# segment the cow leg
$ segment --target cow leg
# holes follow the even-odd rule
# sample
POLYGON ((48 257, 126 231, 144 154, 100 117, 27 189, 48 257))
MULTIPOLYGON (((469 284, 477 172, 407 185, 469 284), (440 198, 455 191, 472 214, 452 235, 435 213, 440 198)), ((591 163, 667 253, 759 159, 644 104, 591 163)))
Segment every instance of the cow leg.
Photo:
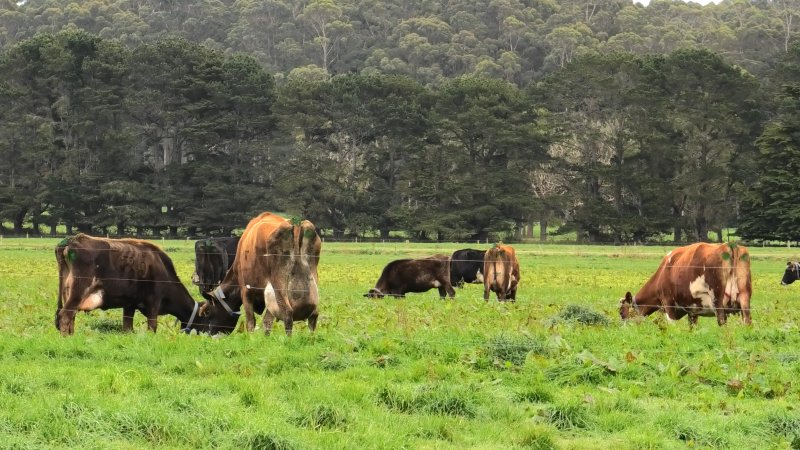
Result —
MULTIPOLYGON (((246 330, 249 332, 253 332, 255 328, 254 301, 251 297, 252 290, 247 288, 247 286, 242 283, 240 294, 242 299, 244 312, 246 321, 246 330)), ((266 316, 266 309, 265 314, 266 316)))
POLYGON ((715 308, 715 312, 717 320, 719 326, 725 325, 727 320, 727 313, 725 309, 721 304, 720 307, 715 308))
POLYGON ((485 284, 484 291, 484 300, 488 302, 490 295, 490 290, 488 286, 486 285, 485 284))
POLYGON ((274 322, 274 316, 270 313, 268 309, 265 308, 265 310, 263 314, 262 321, 264 327, 265 335, 269 336, 274 322))
POLYGON ((445 299, 448 293, 445 287, 443 286, 439 286, 438 288, 440 299, 445 299))
POLYGON ((750 303, 750 299, 748 295, 740 294, 739 298, 737 299, 739 303, 741 310, 742 320, 744 324, 748 325, 752 324, 751 318, 750 303))
POLYGON ((507 296, 507 297, 511 302, 515 302, 517 288, 516 286, 510 290, 507 296))
POLYGON ((308 321, 308 325, 311 332, 314 332, 316 328, 318 316, 318 312, 316 310, 309 316, 308 321))
POLYGON ((448 284, 444 286, 449 297, 454 298, 456 294, 455 290, 451 284, 448 284))
POLYGON ((160 301, 154 301, 149 304, 147 311, 147 315, 148 329, 154 333, 157 331, 157 325, 158 315, 160 308, 160 301))
POLYGON ((133 327, 133 318, 136 310, 135 306, 124 306, 123 309, 123 314, 122 321, 123 325, 122 328, 124 332, 132 331, 133 327))
POLYGON ((291 336, 292 335, 293 327, 293 317, 290 316, 284 319, 285 331, 287 336, 291 336))

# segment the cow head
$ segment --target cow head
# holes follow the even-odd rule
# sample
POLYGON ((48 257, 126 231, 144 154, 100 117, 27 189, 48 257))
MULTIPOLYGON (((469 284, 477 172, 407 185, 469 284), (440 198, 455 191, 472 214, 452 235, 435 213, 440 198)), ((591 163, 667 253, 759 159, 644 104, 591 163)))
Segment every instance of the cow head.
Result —
POLYGON ((621 319, 626 320, 630 318, 633 312, 635 312, 634 300, 631 292, 626 292, 625 297, 621 298, 619 302, 619 311, 621 319))
POLYGON ((788 285, 799 279, 800 279, 800 262, 796 262, 788 261, 781 283, 783 285, 788 285))
POLYGON ((383 298, 385 295, 379 289, 375 288, 371 288, 368 292, 368 293, 364 294, 364 297, 371 298, 383 298))
POLYGON ((204 292, 202 294, 206 301, 202 303, 198 313, 209 334, 230 334, 235 328, 240 314, 239 310, 241 303, 240 292, 238 288, 227 290, 224 294, 219 286, 218 288, 212 291, 204 292))

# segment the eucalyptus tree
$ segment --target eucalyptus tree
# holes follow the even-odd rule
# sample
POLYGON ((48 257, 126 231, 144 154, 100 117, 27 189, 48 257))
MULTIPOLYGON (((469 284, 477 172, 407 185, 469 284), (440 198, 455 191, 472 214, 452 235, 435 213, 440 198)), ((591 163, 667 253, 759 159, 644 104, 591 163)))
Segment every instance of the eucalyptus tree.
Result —
MULTIPOLYGON (((673 211, 675 218, 688 218, 693 240, 707 240, 709 229, 718 229, 735 221, 736 207, 743 182, 750 177, 743 163, 754 158, 753 142, 760 132, 762 102, 758 81, 744 70, 725 61, 718 55, 705 50, 683 50, 664 57, 660 83, 665 97, 669 99, 667 106, 669 126, 673 133, 673 149, 679 162, 673 175, 673 211)), ((680 238, 680 229, 676 228, 676 240, 680 238)))
POLYGON ((567 224, 578 231, 579 236, 594 242, 610 238, 616 241, 644 238, 659 232, 664 219, 658 208, 648 208, 659 198, 654 194, 665 191, 666 181, 655 173, 650 153, 658 111, 658 93, 654 91, 652 69, 647 59, 628 54, 616 54, 584 57, 548 78, 540 88, 553 113, 549 118, 552 127, 561 131, 548 152, 558 163, 551 168, 564 183, 563 190, 570 199, 567 224))
POLYGON ((780 91, 776 93, 778 106, 777 115, 767 124, 757 141, 758 153, 753 164, 759 169, 754 172, 745 197, 742 203, 737 234, 747 239, 762 240, 776 239, 794 241, 800 240, 800 205, 797 200, 800 196, 800 188, 797 181, 800 176, 800 44, 792 46, 779 65, 776 75, 776 84, 782 85, 780 91))
POLYGON ((536 109, 530 105, 517 87, 502 80, 476 77, 462 77, 445 82, 437 91, 435 112, 436 144, 441 155, 446 155, 446 159, 430 166, 439 169, 435 177, 419 177, 420 182, 439 183, 436 191, 424 184, 419 186, 417 195, 431 197, 429 201, 420 204, 419 215, 430 220, 433 214, 446 214, 448 227, 439 224, 439 230, 452 229, 456 238, 486 239, 491 232, 520 231, 532 213, 533 202, 526 174, 543 160, 545 136, 539 125, 536 109))

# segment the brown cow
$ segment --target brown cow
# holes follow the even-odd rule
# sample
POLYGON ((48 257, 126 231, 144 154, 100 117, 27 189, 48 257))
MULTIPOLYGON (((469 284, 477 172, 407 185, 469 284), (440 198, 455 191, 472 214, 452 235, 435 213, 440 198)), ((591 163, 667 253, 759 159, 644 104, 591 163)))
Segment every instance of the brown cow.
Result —
POLYGON ((275 214, 265 212, 250 221, 240 239, 234 263, 218 287, 214 290, 203 294, 210 301, 207 308, 212 333, 217 326, 224 326, 229 317, 237 314, 243 304, 247 331, 253 331, 255 325, 254 306, 265 305, 263 320, 265 332, 269 335, 274 319, 283 320, 287 336, 291 334, 294 320, 307 320, 310 330, 315 331, 318 314, 318 265, 321 249, 321 240, 313 224, 306 220, 296 224, 275 214))
POLYGON ((385 296, 404 297, 407 292, 424 292, 437 287, 441 298, 447 296, 454 297, 455 293, 450 280, 450 256, 441 254, 437 254, 426 258, 418 259, 403 259, 392 261, 385 266, 374 288, 369 290, 365 297, 380 298, 385 296))
POLYGON ((496 293, 498 301, 515 301, 516 292, 520 277, 520 266, 513 247, 499 243, 486 251, 484 258, 484 298, 487 302, 491 291, 496 293))
POLYGON ((198 312, 201 305, 194 300, 178 278, 172 261, 160 248, 149 242, 133 239, 106 239, 80 234, 59 243, 56 248, 56 255, 59 271, 59 284, 56 326, 64 336, 74 333, 74 319, 78 311, 89 311, 97 309, 123 308, 123 330, 128 331, 132 329, 134 313, 137 309, 148 317, 148 328, 155 333, 157 326, 157 317, 161 314, 169 314, 177 317, 185 331, 192 329, 204 332, 207 328, 207 321, 200 318, 198 312))
POLYGON ((741 312, 744 323, 751 324, 750 303, 752 293, 749 252, 743 245, 697 243, 672 250, 663 258, 658 269, 638 292, 633 297, 629 291, 620 302, 620 315, 623 320, 629 318, 633 312, 646 316, 658 310, 664 311, 670 320, 677 320, 685 315, 689 316, 690 326, 694 326, 699 316, 716 316, 719 325, 724 325, 728 314, 741 312))

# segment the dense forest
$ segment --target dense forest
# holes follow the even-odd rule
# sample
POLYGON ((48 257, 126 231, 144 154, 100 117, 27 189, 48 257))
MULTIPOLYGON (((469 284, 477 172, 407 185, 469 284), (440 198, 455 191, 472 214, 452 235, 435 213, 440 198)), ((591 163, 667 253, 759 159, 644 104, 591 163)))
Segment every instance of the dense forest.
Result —
POLYGON ((723 1, 719 6, 656 0, 646 7, 623 0, 579 1, 287 1, 23 1, 0 0, 0 229, 2 233, 55 233, 58 226, 94 233, 165 235, 225 234, 244 225, 255 212, 270 210, 311 218, 329 237, 405 235, 414 239, 523 238, 538 222, 544 239, 551 223, 587 242, 643 242, 669 232, 678 240, 708 240, 709 232, 735 226, 744 238, 799 240, 800 158, 800 53, 793 24, 800 14, 797 1, 723 1))

